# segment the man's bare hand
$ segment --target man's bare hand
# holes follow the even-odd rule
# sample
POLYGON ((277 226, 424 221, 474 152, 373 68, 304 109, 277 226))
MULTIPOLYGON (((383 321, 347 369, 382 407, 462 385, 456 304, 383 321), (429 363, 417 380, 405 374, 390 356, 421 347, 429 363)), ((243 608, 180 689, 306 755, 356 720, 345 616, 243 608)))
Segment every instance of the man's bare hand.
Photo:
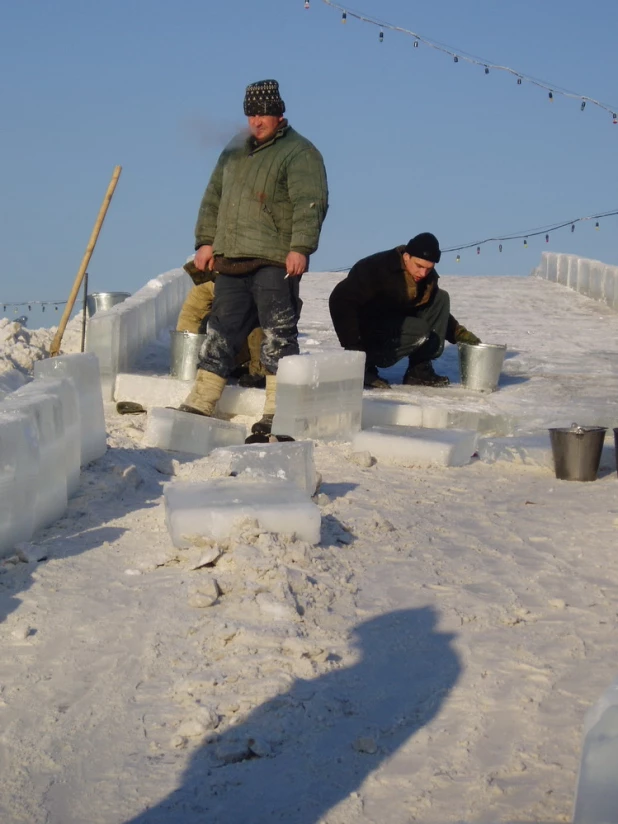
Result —
POLYGON ((286 258, 286 271, 289 276, 299 276, 305 273, 307 266, 307 257, 301 253, 293 252, 289 252, 286 258))
POLYGON ((197 269, 203 271, 210 270, 208 271, 213 271, 214 264, 213 249, 212 245, 203 245, 195 252, 194 262, 197 269))

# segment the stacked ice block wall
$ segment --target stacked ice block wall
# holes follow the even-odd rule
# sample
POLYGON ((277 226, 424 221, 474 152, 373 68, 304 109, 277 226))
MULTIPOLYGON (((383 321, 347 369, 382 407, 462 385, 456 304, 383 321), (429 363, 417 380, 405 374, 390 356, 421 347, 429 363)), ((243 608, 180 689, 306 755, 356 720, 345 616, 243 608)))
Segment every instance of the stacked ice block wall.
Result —
POLYGON ((164 330, 175 325, 184 300, 192 284, 183 269, 175 269, 156 277, 125 301, 116 305, 109 310, 96 313, 88 322, 86 347, 88 351, 98 355, 104 399, 111 400, 115 378, 118 373, 129 371, 144 347, 157 339, 164 330))
POLYGON ((29 540, 37 530, 50 526, 64 514, 69 497, 78 490, 80 467, 104 454, 106 447, 105 425, 98 364, 96 355, 85 353, 62 356, 35 364, 35 379, 0 398, 0 557, 11 553, 17 543, 29 540))
POLYGON ((607 304, 614 310, 618 310, 618 266, 611 266, 595 260, 585 259, 572 255, 544 252, 541 257, 541 261, 538 267, 532 271, 531 275, 562 284, 586 296, 607 304))

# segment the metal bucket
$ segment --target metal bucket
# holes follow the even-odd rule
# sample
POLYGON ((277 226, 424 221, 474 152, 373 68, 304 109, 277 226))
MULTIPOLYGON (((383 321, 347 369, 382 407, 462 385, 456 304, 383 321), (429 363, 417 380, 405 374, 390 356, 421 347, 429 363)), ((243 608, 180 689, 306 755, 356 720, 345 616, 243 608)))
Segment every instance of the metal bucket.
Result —
POLYGON ((98 292, 87 295, 86 301, 88 316, 91 317, 98 311, 104 311, 110 309, 115 305, 122 302, 130 297, 131 293, 125 292, 98 292))
POLYGON ((183 331, 170 331, 171 342, 170 373, 172 376, 181 380, 194 380, 196 376, 200 350, 207 334, 200 334, 183 331))
POLYGON ((491 392, 496 391, 507 348, 506 344, 491 344, 485 343, 473 344, 459 343, 458 348, 461 380, 463 385, 470 389, 481 392, 491 392))
POLYGON ((618 428, 614 428, 613 430, 616 460, 616 464, 617 472, 618 474, 618 428))
POLYGON ((590 426, 581 426, 573 423, 570 428, 549 428, 556 478, 564 480, 587 481, 596 481, 606 431, 606 427, 590 426))

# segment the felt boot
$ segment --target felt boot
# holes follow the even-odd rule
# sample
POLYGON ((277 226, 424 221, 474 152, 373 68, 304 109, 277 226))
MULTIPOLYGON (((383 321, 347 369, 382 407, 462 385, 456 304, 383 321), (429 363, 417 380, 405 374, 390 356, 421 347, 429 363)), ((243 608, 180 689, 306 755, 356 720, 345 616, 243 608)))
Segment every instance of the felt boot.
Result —
POLYGON ((276 384, 277 380, 275 375, 268 374, 266 377, 266 392, 265 403, 262 418, 252 425, 251 432, 254 434, 267 435, 271 433, 275 410, 276 394, 276 384))
POLYGON ((216 405, 221 396, 226 384, 227 380, 211 372, 198 368, 196 379, 192 389, 190 393, 182 404, 178 407, 179 411, 189 412, 195 414, 212 417, 214 414, 216 405))

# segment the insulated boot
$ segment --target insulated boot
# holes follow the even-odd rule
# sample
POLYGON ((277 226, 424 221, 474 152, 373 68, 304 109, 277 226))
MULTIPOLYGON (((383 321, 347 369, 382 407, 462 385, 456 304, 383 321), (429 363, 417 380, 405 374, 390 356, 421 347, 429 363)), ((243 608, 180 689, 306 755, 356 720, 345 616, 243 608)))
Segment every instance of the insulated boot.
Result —
POLYGON ((276 392, 276 375, 267 374, 266 377, 266 394, 264 408, 262 418, 254 424, 251 429, 252 434, 267 435, 271 434, 275 410, 276 392))
POLYGON ((409 365, 403 377, 402 384, 410 386, 422 386, 445 387, 451 383, 448 377, 436 374, 433 368, 431 361, 425 361, 423 362, 409 365))
POLYGON ((368 365, 365 367, 364 380, 364 388, 373 389, 391 389, 389 382, 382 378, 380 376, 376 367, 372 365, 368 365))
POLYGON ((192 389, 190 393, 182 404, 178 408, 178 410, 195 414, 212 417, 214 414, 216 405, 221 396, 226 384, 227 380, 211 372, 198 368, 196 379, 192 389))

